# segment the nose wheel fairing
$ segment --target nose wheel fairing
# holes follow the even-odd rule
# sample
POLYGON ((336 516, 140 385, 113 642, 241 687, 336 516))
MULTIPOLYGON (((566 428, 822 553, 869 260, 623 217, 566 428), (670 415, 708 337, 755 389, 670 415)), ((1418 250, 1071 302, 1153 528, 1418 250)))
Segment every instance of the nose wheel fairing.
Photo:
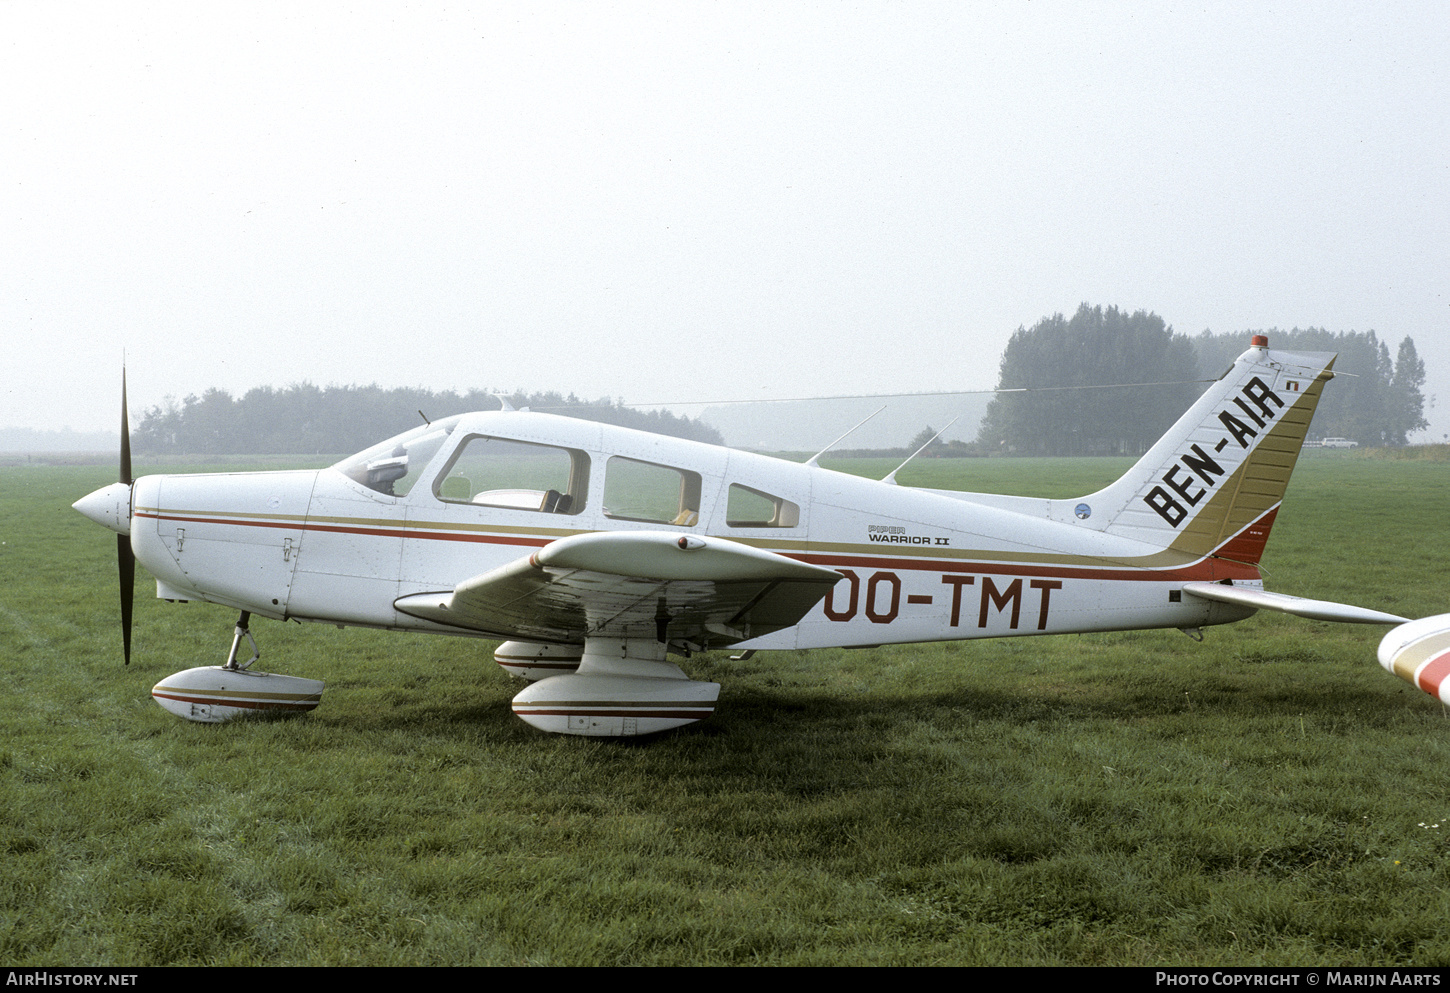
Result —
POLYGON ((319 705, 324 682, 299 677, 216 666, 194 668, 173 674, 155 685, 151 692, 158 704, 171 713, 195 722, 220 723, 243 715, 270 712, 292 713, 310 711, 319 705))
POLYGON ((249 628, 250 614, 244 610, 237 623, 226 663, 222 666, 198 667, 173 674, 152 687, 152 697, 167 711, 191 721, 203 723, 220 723, 242 715, 268 712, 294 713, 310 711, 318 706, 324 685, 323 681, 250 670, 261 654, 249 628), (252 657, 244 663, 238 663, 239 649, 244 636, 252 648, 252 657))

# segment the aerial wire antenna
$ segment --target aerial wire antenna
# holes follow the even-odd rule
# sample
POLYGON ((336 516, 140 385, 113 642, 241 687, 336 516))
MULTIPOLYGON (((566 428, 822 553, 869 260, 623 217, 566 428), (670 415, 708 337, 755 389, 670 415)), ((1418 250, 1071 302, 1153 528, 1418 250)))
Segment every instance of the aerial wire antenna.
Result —
POLYGON ((808 466, 818 466, 817 460, 837 444, 873 418, 887 407, 883 405, 876 410, 828 445, 821 451, 809 459, 805 464, 808 466))
POLYGON ((1206 384, 1217 382, 1216 378, 1187 380, 1126 383, 997 388, 974 390, 953 390, 875 394, 838 395, 805 397, 716 399, 710 400, 682 400, 618 403, 622 407, 658 407, 758 403, 774 403, 831 400, 881 399, 946 396, 991 395, 1007 393, 1087 390, 1206 384))
POLYGON ((960 418, 955 417, 914 452, 894 470, 881 480, 882 482, 892 485, 898 485, 895 478, 897 473, 908 463, 936 440, 960 418))

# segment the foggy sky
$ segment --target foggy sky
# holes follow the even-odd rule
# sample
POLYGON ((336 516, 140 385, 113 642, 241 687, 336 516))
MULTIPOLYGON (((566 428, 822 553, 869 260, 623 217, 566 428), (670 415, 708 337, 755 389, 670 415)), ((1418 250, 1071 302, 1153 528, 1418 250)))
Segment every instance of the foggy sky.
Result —
POLYGON ((1322 4, 970 3, 130 4, 11 1, 0 4, 0 253, 0 323, 4 336, 0 427, 115 429, 124 352, 133 418, 169 396, 293 383, 556 390, 639 402, 989 388, 1009 334, 1083 302, 1154 311, 1181 333, 1314 325, 1416 340, 1442 404, 1429 414, 1435 439, 1450 431, 1450 142, 1445 125, 1450 9, 1439 3, 1322 4))

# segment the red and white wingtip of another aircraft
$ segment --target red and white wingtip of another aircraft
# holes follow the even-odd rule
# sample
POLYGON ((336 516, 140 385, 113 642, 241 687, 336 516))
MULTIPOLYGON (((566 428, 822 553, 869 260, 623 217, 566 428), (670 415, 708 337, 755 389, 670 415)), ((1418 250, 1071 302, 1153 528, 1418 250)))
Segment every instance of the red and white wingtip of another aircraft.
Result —
POLYGON ((1441 614, 1418 619, 1394 628, 1381 641, 1377 654, 1380 663, 1384 668, 1446 704, 1450 704, 1450 637, 1450 614, 1441 614))

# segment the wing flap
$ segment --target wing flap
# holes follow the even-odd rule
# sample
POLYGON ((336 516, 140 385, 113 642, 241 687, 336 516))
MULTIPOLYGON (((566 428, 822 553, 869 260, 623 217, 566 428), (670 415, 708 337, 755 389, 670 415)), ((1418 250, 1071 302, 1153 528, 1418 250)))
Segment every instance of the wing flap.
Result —
POLYGON ((1204 599, 1275 611, 1311 619, 1339 622, 1401 624, 1409 619, 1395 615, 1357 606, 1274 593, 1259 589, 1208 582, 1189 582, 1182 587, 1184 592, 1204 599))
POLYGON ((551 543, 532 555, 460 583, 453 590, 400 597, 394 605, 404 613, 446 625, 510 638, 577 644, 592 636, 656 637, 724 645, 795 625, 842 577, 836 572, 726 539, 680 535, 675 532, 634 531, 574 535, 551 543))

